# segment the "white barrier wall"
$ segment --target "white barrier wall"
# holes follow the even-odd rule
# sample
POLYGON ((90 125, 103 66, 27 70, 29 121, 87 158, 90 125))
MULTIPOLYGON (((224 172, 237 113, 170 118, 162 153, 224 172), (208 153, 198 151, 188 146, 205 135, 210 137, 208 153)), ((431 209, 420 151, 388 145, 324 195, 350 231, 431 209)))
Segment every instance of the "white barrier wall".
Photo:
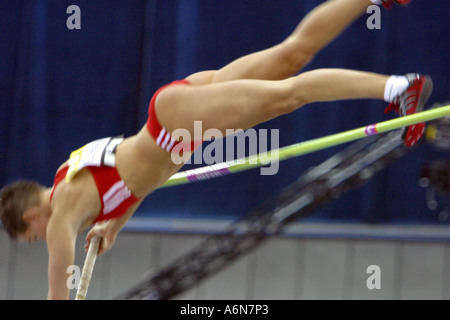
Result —
MULTIPOLYGON (((218 300, 227 299, 262 299, 297 299, 450 299, 450 241, 364 240, 280 237, 267 242, 251 253, 240 258, 230 267, 211 277, 176 298, 197 300, 206 299, 218 300), (380 268, 381 289, 368 290, 366 282, 369 276, 366 269, 373 264, 380 268)), ((113 251, 97 259, 87 299, 112 299, 137 282, 146 274, 169 263, 187 252, 203 239, 204 235, 140 233, 123 233, 119 237, 113 251)), ((47 252, 44 244, 28 245, 10 241, 3 230, 0 234, 0 299, 45 299, 47 292, 47 252)), ((77 241, 76 264, 82 267, 84 259, 84 234, 77 241)))

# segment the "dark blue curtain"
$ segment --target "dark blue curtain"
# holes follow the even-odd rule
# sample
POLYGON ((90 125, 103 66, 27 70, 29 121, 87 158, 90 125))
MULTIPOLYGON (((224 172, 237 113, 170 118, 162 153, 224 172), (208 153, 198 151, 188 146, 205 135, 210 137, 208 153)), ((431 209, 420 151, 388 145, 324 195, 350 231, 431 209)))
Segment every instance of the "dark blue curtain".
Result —
MULTIPOLYGON (((149 99, 160 86, 198 71, 219 68, 238 57, 277 44, 290 34, 301 18, 323 0, 263 0, 255 1, 233 0, 103 0, 67 1, 23 0, 13 1, 1 0, 0 5, 0 186, 20 178, 32 178, 50 186, 57 168, 73 150, 92 140, 113 135, 133 135, 145 124, 149 99), (71 5, 78 5, 81 11, 81 30, 70 30, 65 26, 69 15, 65 10, 71 5)), ((366 26, 367 15, 361 18, 335 42, 318 55, 308 69, 334 67, 364 70, 388 74, 425 73, 433 76, 436 85, 432 102, 448 101, 449 65, 448 55, 450 4, 448 0, 421 1, 415 0, 409 8, 382 12, 382 30, 369 30, 366 26)), ((257 170, 202 183, 157 191, 145 201, 138 213, 142 216, 187 217, 238 217, 291 182, 305 170, 322 162, 344 147, 337 147, 282 163, 276 177, 262 177, 257 170)), ((425 204, 425 190, 418 185, 419 170, 426 161, 449 158, 448 154, 437 151, 430 145, 422 144, 400 161, 394 164, 363 188, 352 192, 318 212, 312 219, 323 221, 344 221, 430 223, 439 223, 438 212, 429 211, 425 204)), ((285 145, 358 127, 387 119, 383 114, 384 103, 369 101, 315 104, 265 124, 260 127, 280 129, 280 145, 285 145)))

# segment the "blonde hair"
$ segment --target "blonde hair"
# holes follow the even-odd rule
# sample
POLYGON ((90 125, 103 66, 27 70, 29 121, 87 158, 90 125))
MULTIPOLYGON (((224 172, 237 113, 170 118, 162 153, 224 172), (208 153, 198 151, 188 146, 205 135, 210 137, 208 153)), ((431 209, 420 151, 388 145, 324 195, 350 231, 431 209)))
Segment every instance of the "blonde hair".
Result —
POLYGON ((40 206, 40 195, 44 187, 35 181, 21 180, 6 186, 0 190, 0 215, 3 226, 11 239, 17 239, 18 235, 22 234, 28 229, 28 224, 23 219, 23 213, 27 210, 35 206, 40 206))

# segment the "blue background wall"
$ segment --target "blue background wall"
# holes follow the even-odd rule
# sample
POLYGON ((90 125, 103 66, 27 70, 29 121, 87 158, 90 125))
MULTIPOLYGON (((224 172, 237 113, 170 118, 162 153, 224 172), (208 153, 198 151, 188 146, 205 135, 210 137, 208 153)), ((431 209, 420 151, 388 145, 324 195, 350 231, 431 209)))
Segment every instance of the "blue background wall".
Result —
MULTIPOLYGON (((198 71, 219 68, 239 56, 274 45, 290 34, 301 18, 322 1, 316 0, 254 0, 152 0, 14 1, 0 0, 0 186, 22 177, 31 178, 50 186, 58 166, 67 159, 71 151, 95 139, 118 134, 133 135, 145 124, 149 99, 160 86, 198 71), (81 10, 81 30, 67 30, 68 5, 78 5, 81 10)), ((366 26, 367 15, 361 18, 334 43, 321 52, 308 68, 336 67, 365 70, 388 74, 425 73, 433 76, 436 88, 430 103, 450 100, 447 94, 449 65, 448 57, 450 4, 448 0, 416 1, 407 9, 382 10, 382 30, 368 30, 366 26)), ((321 162, 344 147, 338 147, 282 163, 278 176, 262 177, 257 170, 198 184, 157 191, 144 202, 137 215, 176 217, 238 217, 294 180, 306 169, 321 162)), ((425 204, 425 190, 417 186, 420 169, 426 161, 450 157, 424 143, 361 189, 349 194, 318 212, 313 218, 322 221, 342 221, 430 223, 440 223, 437 212, 428 211, 425 204)), ((354 128, 388 119, 383 113, 385 103, 368 100, 326 104, 315 104, 260 126, 279 129, 281 146, 354 128)))

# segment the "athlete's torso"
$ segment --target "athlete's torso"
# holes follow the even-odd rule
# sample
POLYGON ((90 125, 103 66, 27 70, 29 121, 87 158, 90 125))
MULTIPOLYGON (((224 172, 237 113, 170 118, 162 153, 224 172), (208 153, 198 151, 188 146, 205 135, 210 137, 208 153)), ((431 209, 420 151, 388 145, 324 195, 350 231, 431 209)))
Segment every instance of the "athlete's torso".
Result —
POLYGON ((145 126, 137 135, 127 139, 118 146, 116 154, 116 167, 122 178, 133 193, 138 197, 143 198, 157 189, 164 183, 174 174, 182 168, 182 165, 175 165, 171 158, 171 154, 165 151, 155 143, 155 141, 149 134, 145 126))
MULTIPOLYGON (((118 218, 129 211, 127 210, 142 199, 135 196, 121 176, 116 166, 116 154, 118 151, 118 146, 123 142, 123 138, 107 138, 92 142, 72 153, 70 159, 58 171, 55 177, 53 190, 51 198, 52 202, 57 201, 59 205, 64 205, 64 201, 70 202, 70 198, 78 198, 88 204, 86 207, 81 207, 80 218, 84 223, 93 224, 103 221, 118 218), (90 208, 97 208, 94 214, 90 208), (54 199, 56 193, 56 199, 54 199)), ((131 163, 120 163, 125 167, 132 167, 131 163)), ((71 211, 71 208, 63 208, 64 211, 71 211)), ((124 157, 124 159, 129 159, 132 157, 124 157)), ((121 149, 121 153, 126 150, 121 149)))
MULTIPOLYGON (((100 213, 85 213, 87 224, 101 221, 102 217, 108 215, 104 211, 105 205, 104 200, 105 195, 114 184, 120 182, 122 190, 122 195, 129 194, 133 196, 132 203, 147 196, 158 188, 183 167, 183 164, 179 165, 175 164, 172 160, 172 153, 168 152, 158 144, 154 137, 152 137, 146 124, 138 134, 122 141, 114 148, 114 168, 115 174, 118 178, 111 184, 106 183, 106 187, 102 187, 103 183, 101 180, 109 180, 98 178, 98 170, 90 168, 88 165, 79 169, 78 173, 75 172, 77 184, 81 184, 81 188, 68 188, 59 182, 55 184, 55 188, 64 189, 69 189, 69 191, 65 192, 65 196, 71 196, 73 192, 81 194, 72 195, 74 198, 81 197, 89 199, 90 207, 101 208, 100 213), (97 190, 96 194, 91 194, 93 189, 97 190), (85 190, 91 190, 90 194, 86 194, 85 190), (70 189, 77 190, 72 192, 70 189)), ((65 173, 69 181, 74 175, 74 169, 72 165, 65 173)), ((192 152, 186 152, 183 156, 186 160, 190 158, 192 152)), ((177 162, 181 155, 177 154, 177 162)), ((129 203, 126 201, 127 205, 123 207, 128 207, 129 203)), ((120 214, 111 216, 120 216, 120 214)), ((104 172, 106 169, 100 171, 104 172)))

